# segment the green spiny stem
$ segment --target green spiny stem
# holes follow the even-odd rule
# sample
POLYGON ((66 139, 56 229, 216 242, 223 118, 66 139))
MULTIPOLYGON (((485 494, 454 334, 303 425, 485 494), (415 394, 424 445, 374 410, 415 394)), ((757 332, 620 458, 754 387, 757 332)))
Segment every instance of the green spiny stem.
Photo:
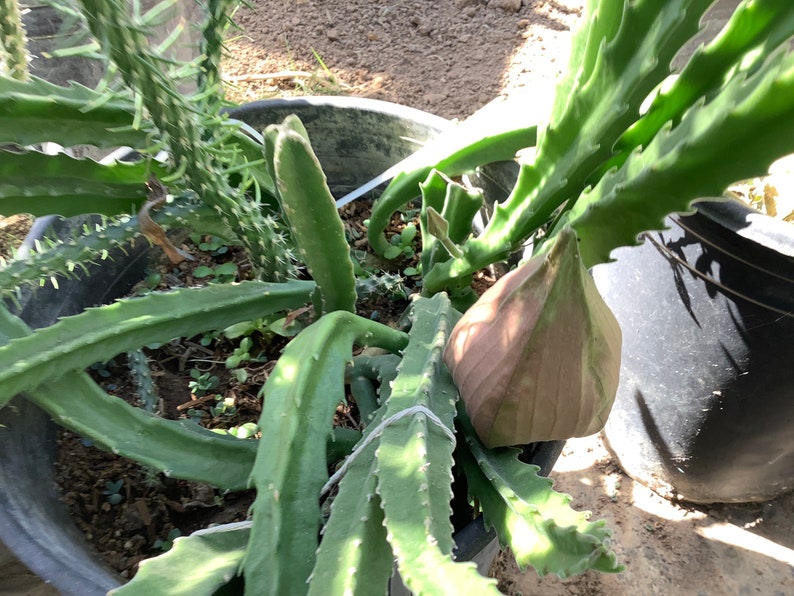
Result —
MULTIPOLYGON (((550 125, 539 138, 537 158, 534 163, 532 178, 537 180, 536 192, 528 196, 513 195, 508 199, 506 208, 496 213, 492 222, 496 236, 505 235, 500 226, 506 223, 514 246, 524 240, 566 200, 576 198, 594 169, 613 155, 613 146, 619 137, 637 117, 642 102, 670 71, 670 63, 679 49, 698 30, 698 20, 712 0, 673 0, 661 6, 652 2, 624 4, 622 19, 605 18, 605 22, 620 25, 611 37, 610 32, 598 32, 590 39, 580 68, 576 75, 586 82, 573 96, 566 110, 552 113, 550 125), (500 221, 507 215, 512 216, 510 223, 500 221), (584 123, 581 114, 587 114, 584 123)), ((599 20, 598 11, 593 17, 599 20)))
MULTIPOLYGON (((247 488, 257 449, 257 441, 238 439, 208 431, 187 420, 166 420, 148 413, 104 392, 85 373, 69 372, 52 382, 42 384, 26 393, 26 397, 49 414, 56 423, 92 440, 98 445, 112 452, 164 472, 168 476, 207 483, 222 489, 241 490, 247 488)), ((350 452, 353 446, 360 438, 360 433, 347 429, 334 429, 327 446, 328 465, 332 465, 350 452)), ((5 345, 12 340, 30 336, 34 333, 19 319, 0 306, 0 345, 5 345)))
MULTIPOLYGON (((475 254, 482 249, 503 255, 519 246, 567 200, 576 200, 593 170, 613 156, 615 142, 636 119, 641 105, 650 92, 670 73, 670 63, 682 45, 697 32, 699 19, 713 0, 671 0, 661 5, 648 1, 623 4, 621 19, 604 18, 609 27, 619 25, 615 31, 597 29, 589 39, 579 70, 571 71, 583 81, 563 111, 553 111, 548 126, 539 137, 537 157, 531 168, 521 168, 532 188, 529 194, 513 192, 504 205, 498 206, 484 233, 473 242, 471 252, 475 254)), ((605 1, 591 17, 597 22, 605 1)))
MULTIPOLYGON (((224 490, 244 490, 250 487, 248 481, 255 459, 258 441, 251 439, 240 439, 208 431, 188 420, 167 420, 146 412, 102 391, 86 373, 68 373, 56 381, 42 385, 26 393, 26 398, 49 414, 56 423, 94 441, 98 446, 163 472, 170 477, 206 483, 224 490)), ((336 429, 327 442, 327 464, 332 465, 350 453, 361 434, 347 429, 336 429)))
POLYGON ((552 480, 537 476, 538 467, 518 461, 519 450, 510 448, 486 449, 477 437, 462 403, 458 403, 457 421, 464 439, 458 446, 457 457, 465 472, 471 496, 479 502, 487 525, 495 527, 502 547, 509 547, 522 569, 531 564, 540 576, 553 572, 562 578, 591 569, 607 572, 617 572, 622 570, 609 546, 610 533, 603 521, 589 522, 587 514, 574 511, 570 508, 571 497, 552 490, 552 480))
POLYGON ((376 444, 371 444, 359 453, 340 484, 338 493, 333 501, 330 518, 323 530, 323 536, 309 583, 309 596, 324 596, 328 594, 370 595, 386 593, 388 581, 392 574, 394 565, 392 551, 387 540, 387 530, 383 522, 383 511, 376 490, 377 483, 375 454, 376 444))
POLYGON ((451 182, 446 191, 443 210, 440 214, 449 225, 448 236, 451 242, 461 244, 472 234, 472 223, 475 216, 483 206, 484 202, 483 194, 481 190, 464 186, 455 182, 451 182))
POLYGON ((247 488, 247 478, 255 458, 256 442, 212 433, 187 420, 166 420, 130 405, 117 397, 106 394, 84 373, 66 373, 55 382, 47 382, 27 391, 27 398, 48 413, 56 423, 92 440, 102 448, 163 472, 167 476, 207 483, 227 490, 242 490, 247 488))
POLYGON ((483 205, 483 196, 480 191, 469 189, 443 176, 437 177, 431 175, 422 186, 423 206, 420 214, 423 248, 421 262, 423 271, 431 271, 435 263, 462 256, 458 245, 463 243, 471 234, 473 218, 483 205))
POLYGON ((282 280, 293 274, 294 270, 290 253, 281 234, 273 229, 257 207, 249 202, 240 190, 230 187, 224 172, 212 158, 212 147, 216 134, 202 127, 199 117, 168 76, 163 66, 163 60, 150 49, 142 26, 128 15, 125 3, 120 0, 81 0, 90 29, 110 58, 118 67, 126 84, 140 94, 153 122, 168 143, 168 147, 178 170, 183 169, 189 187, 195 190, 201 199, 212 206, 225 224, 236 231, 251 257, 253 266, 261 278, 272 280, 282 280))
POLYGON ((327 462, 329 466, 335 465, 350 454, 355 446, 361 439, 362 433, 356 430, 340 427, 333 429, 331 436, 327 444, 327 462))
MULTIPOLYGON (((0 262, 0 297, 12 297, 19 287, 30 284, 41 285, 49 281, 57 288, 59 278, 74 278, 81 271, 87 274, 90 266, 107 258, 112 249, 126 249, 130 241, 139 234, 137 217, 133 216, 106 223, 91 225, 85 224, 79 236, 63 239, 51 237, 41 242, 23 259, 16 258, 8 262, 0 262)), ((182 227, 201 234, 215 235, 230 243, 235 240, 233 233, 214 217, 214 212, 208 206, 184 200, 168 205, 153 215, 154 222, 169 228, 182 227)))
POLYGON ((699 47, 681 72, 668 88, 660 92, 654 99, 649 109, 618 141, 616 150, 622 152, 604 167, 602 173, 613 167, 619 167, 633 150, 639 147, 645 147, 666 123, 671 122, 677 126, 685 112, 700 98, 716 94, 729 78, 738 74, 752 74, 766 57, 794 34, 794 5, 786 0, 758 0, 739 5, 726 26, 715 39, 705 46, 699 47))
POLYGON ((354 312, 356 299, 355 276, 343 225, 322 169, 305 135, 305 128, 294 115, 279 126, 274 148, 273 161, 279 200, 301 257, 318 286, 322 304, 320 310, 324 313, 340 310, 354 312))
MULTIPOLYGON (((55 422, 87 438, 110 451, 163 471, 168 475, 208 483, 225 489, 238 490, 245 488, 248 475, 254 460, 256 443, 218 435, 187 421, 170 421, 150 414, 102 391, 85 373, 67 372, 55 382, 45 383, 28 391, 26 397, 53 417, 55 422), (184 457, 184 453, 191 453, 193 457, 184 457), (222 461, 224 465, 218 466, 216 461, 222 461)), ((19 319, 0 306, 0 345, 6 346, 10 341, 32 336, 33 332, 19 319)))
POLYGON ((358 409, 362 424, 369 424, 380 405, 378 402, 376 389, 372 380, 366 377, 360 376, 355 376, 350 381, 350 391, 358 409))
POLYGON ((670 212, 687 210, 694 199, 720 195, 732 181, 763 175, 773 161, 794 151, 794 54, 779 54, 748 79, 736 78, 727 84, 719 95, 706 104, 699 104, 688 111, 678 126, 661 130, 644 151, 634 151, 619 170, 608 172, 593 189, 584 193, 558 226, 571 225, 581 239, 579 246, 583 263, 588 267, 608 261, 611 250, 620 246, 636 244, 639 232, 664 228, 663 218, 670 212), (608 225, 609 234, 597 233, 608 225))
POLYGON ((278 211, 278 204, 276 200, 276 193, 275 182, 269 167, 267 159, 263 159, 263 146, 242 130, 238 125, 227 120, 223 120, 223 126, 232 127, 232 134, 223 141, 223 146, 240 153, 239 159, 236 155, 232 157, 231 162, 241 161, 245 163, 248 171, 265 194, 261 201, 274 210, 278 211))
POLYGON ((348 368, 346 372, 346 378, 363 377, 376 381, 380 384, 384 383, 386 378, 392 379, 396 374, 401 358, 393 354, 371 355, 362 354, 353 359, 352 363, 348 368))
POLYGON ((53 142, 67 147, 82 144, 87 144, 99 147, 116 147, 121 146, 146 147, 148 143, 146 129, 132 129, 135 111, 133 102, 126 96, 108 91, 101 93, 73 82, 67 87, 58 86, 35 77, 23 82, 0 76, 0 143, 10 143, 25 146, 46 142, 53 142))
POLYGON ((16 395, 68 372, 83 369, 110 356, 148 344, 169 341, 175 337, 190 336, 211 329, 222 329, 240 321, 250 320, 287 309, 299 307, 306 302, 315 286, 312 282, 292 281, 284 284, 257 282, 243 282, 239 284, 221 284, 198 288, 189 288, 160 293, 154 292, 138 298, 122 300, 110 305, 89 309, 80 314, 62 319, 52 326, 35 331, 32 335, 15 340, 0 348, 0 406, 16 395))
POLYGON ((344 400, 344 374, 347 362, 352 358, 352 344, 375 345, 396 353, 406 346, 408 338, 403 333, 343 311, 336 311, 325 316, 301 332, 289 343, 263 388, 264 405, 259 424, 262 434, 251 481, 258 491, 253 508, 253 523, 250 542, 243 567, 246 578, 246 594, 299 594, 305 592, 307 579, 312 569, 320 522, 319 496, 323 484, 327 479, 325 460, 326 438, 331 431, 334 412, 338 404, 344 400))
POLYGON ((229 16, 234 8, 239 4, 238 0, 206 0, 204 11, 206 15, 206 19, 202 28, 202 40, 201 44, 202 54, 197 81, 199 93, 209 93, 208 107, 211 111, 218 108, 223 97, 223 85, 220 72, 220 66, 224 51, 224 35, 229 26, 233 24, 229 16))
POLYGON ((76 159, 64 153, 48 155, 33 150, 20 153, 4 153, 0 162, 0 214, 7 216, 19 213, 29 213, 35 216, 54 214, 69 216, 94 213, 108 215, 125 214, 138 209, 146 199, 145 183, 150 173, 163 177, 165 169, 157 163, 146 162, 101 164, 90 159, 76 159), (30 172, 36 172, 35 177, 31 179, 30 172))
POLYGON ((133 384, 135 386, 139 399, 143 405, 143 409, 147 412, 154 413, 157 407, 159 399, 150 367, 146 356, 142 349, 127 351, 127 356, 133 384))
MULTIPOLYGON (((377 466, 375 455, 382 421, 386 408, 381 407, 374 414, 355 450, 339 470, 344 472, 337 495, 333 499, 330 518, 322 531, 322 538, 310 579, 309 594, 339 593, 366 594, 384 591, 378 586, 385 586, 392 573, 394 558, 387 539, 380 499, 376 491, 377 477, 375 473, 377 466), (350 569, 367 570, 364 574, 356 572, 350 573, 350 569)), ((380 395, 382 404, 388 400, 401 358, 393 354, 373 356, 357 356, 346 371, 346 375, 380 382, 380 395)))
POLYGON ((26 47, 26 37, 17 0, 0 0, 0 51, 0 56, 5 63, 6 71, 11 78, 23 81, 28 78, 28 55, 26 47))
POLYGON ((416 593, 463 593, 498 594, 494 582, 479 576, 473 563, 454 563, 451 557, 453 545, 450 516, 452 453, 455 441, 452 437, 457 390, 442 360, 443 350, 457 315, 452 309, 446 296, 440 294, 431 299, 420 299, 413 304, 412 325, 409 342, 380 423, 371 427, 373 433, 381 432, 376 454, 377 492, 381 499, 388 539, 396 558, 400 574, 407 587, 416 593))
POLYGON ((440 214, 443 210, 449 179, 437 170, 433 170, 424 182, 420 184, 422 196, 422 205, 419 217, 422 242, 421 265, 423 272, 430 272, 435 262, 442 262, 449 259, 449 253, 444 251, 439 240, 430 232, 428 214, 431 209, 440 214))

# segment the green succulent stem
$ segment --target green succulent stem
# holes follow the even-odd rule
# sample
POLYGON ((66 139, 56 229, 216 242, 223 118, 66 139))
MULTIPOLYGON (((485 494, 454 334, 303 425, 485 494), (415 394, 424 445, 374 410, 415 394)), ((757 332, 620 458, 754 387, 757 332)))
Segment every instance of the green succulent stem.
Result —
POLYGON ((450 503, 452 495, 450 482, 453 460, 455 407, 457 391, 442 358, 448 336, 458 317, 445 294, 439 294, 434 297, 418 299, 412 306, 410 341, 403 354, 403 360, 383 414, 384 426, 376 453, 378 482, 377 493, 381 501, 390 544, 401 576, 407 587, 416 593, 459 593, 498 594, 493 582, 478 575, 473 563, 454 563, 451 556, 453 546, 450 503))
POLYGON ((308 134, 299 119, 294 115, 288 117, 283 124, 270 127, 266 132, 266 138, 273 140, 273 171, 276 182, 278 198, 298 249, 300 258, 305 262, 310 273, 317 284, 320 297, 320 312, 326 313, 338 310, 354 312, 356 299, 355 278, 349 247, 346 240, 344 227, 320 164, 309 143, 308 134))
POLYGON ((5 64, 5 69, 11 78, 23 81, 29 77, 28 65, 27 40, 17 0, 0 0, 0 57, 5 64))
POLYGON ((243 567, 246 577, 246 594, 300 594, 305 592, 318 544, 321 514, 319 503, 320 491, 328 476, 325 460, 326 442, 332 428, 333 416, 338 404, 344 400, 344 376, 347 363, 352 357, 352 344, 377 346, 398 353, 409 342, 406 334, 344 311, 336 311, 325 316, 301 332, 289 343, 263 388, 264 405, 259 424, 262 434, 256 461, 251 474, 251 483, 258 491, 253 507, 253 523, 250 540, 243 567))
POLYGON ((29 336, 13 340, 0 348, 0 406, 17 394, 32 389, 67 372, 83 369, 110 356, 151 343, 164 342, 183 335, 194 335, 203 330, 222 329, 234 323, 301 306, 309 297, 315 286, 312 282, 296 281, 280 284, 250 281, 237 284, 218 284, 200 288, 192 288, 160 293, 153 292, 142 297, 122 300, 110 305, 89 309, 80 314, 64 318, 54 325, 38 330, 29 336))
POLYGON ((759 59, 739 68, 745 50, 763 47, 766 55, 783 39, 794 34, 794 11, 789 4, 767 0, 757 7, 746 5, 746 11, 775 11, 746 30, 741 26, 749 17, 740 10, 721 37, 696 55, 669 92, 660 94, 647 115, 637 122, 642 101, 670 73, 669 65, 680 46, 696 32, 698 19, 710 4, 709 0, 676 0, 664 3, 609 1, 589 3, 582 27, 575 35, 569 75, 560 85, 548 126, 539 135, 537 156, 532 164, 523 164, 515 187, 505 203, 498 205, 483 234, 465 243, 462 257, 438 264, 425 276, 425 292, 438 292, 456 280, 509 255, 539 229, 554 220, 554 227, 543 239, 550 238, 565 225, 571 225, 583 241, 582 255, 586 266, 608 261, 612 248, 635 244, 640 232, 663 227, 664 214, 688 210, 693 199, 720 194, 732 181, 759 174, 775 159, 791 151, 789 137, 766 126, 774 120, 784 127, 791 117, 780 100, 789 93, 788 61, 780 56, 762 66, 759 59), (699 77, 706 64, 732 76, 727 82, 717 74, 699 77), (729 167, 717 147, 731 147, 736 167, 729 167), (663 155, 668 166, 662 171, 652 157, 663 155), (610 190, 610 197, 588 190, 588 185, 610 190), (630 179, 632 188, 642 186, 642 192, 627 189, 619 183, 630 179), (752 92, 758 86, 774 92, 772 96, 752 92), (741 109, 730 108, 735 101, 744 101, 741 109), (758 135, 758 131, 768 131, 769 136, 758 135), (672 187, 661 180, 674 180, 672 187))
POLYGON ((148 145, 148 131, 144 128, 133 128, 135 116, 135 105, 128 96, 120 93, 100 92, 72 82, 67 86, 55 85, 34 76, 24 82, 0 76, 0 142, 25 146, 47 142, 54 142, 66 147, 82 144, 86 144, 102 148, 123 146, 144 147, 148 145))
POLYGON ((230 15, 234 8, 240 4, 239 0, 206 0, 205 9, 206 17, 202 30, 202 37, 201 46, 202 52, 198 72, 197 84, 200 91, 208 95, 208 108, 212 111, 219 107, 223 97, 223 85, 220 70, 220 66, 225 48, 224 43, 224 34, 232 24, 230 15))
POLYGON ((609 546, 610 531, 604 527, 604 521, 590 522, 587 514, 574 511, 570 508, 571 497, 552 490, 552 480, 538 476, 539 467, 518 461, 519 450, 511 448, 487 449, 479 440, 461 401, 458 405, 457 422, 463 438, 458 450, 458 457, 467 478, 470 495, 480 503, 486 525, 495 527, 501 546, 510 548, 522 569, 531 564, 540 576, 553 572, 563 578, 592 569, 604 572, 618 572, 623 570, 609 546))

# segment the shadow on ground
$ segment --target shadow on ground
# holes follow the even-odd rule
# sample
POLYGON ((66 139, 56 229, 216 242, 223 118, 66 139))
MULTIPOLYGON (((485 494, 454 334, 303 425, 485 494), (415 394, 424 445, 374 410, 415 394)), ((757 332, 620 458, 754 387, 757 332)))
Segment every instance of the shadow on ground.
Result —
POLYGON ((720 504, 707 506, 671 503, 624 475, 597 436, 569 441, 552 475, 557 490, 572 494, 574 508, 592 511, 592 519, 604 519, 613 531, 613 548, 626 570, 621 574, 609 575, 592 572, 564 580, 551 575, 540 579, 532 569, 521 575, 511 556, 502 553, 495 563, 491 573, 499 580, 500 591, 510 595, 522 594, 610 596, 660 594, 719 596, 726 594, 785 595, 794 591, 794 492, 764 503, 732 505, 720 504))

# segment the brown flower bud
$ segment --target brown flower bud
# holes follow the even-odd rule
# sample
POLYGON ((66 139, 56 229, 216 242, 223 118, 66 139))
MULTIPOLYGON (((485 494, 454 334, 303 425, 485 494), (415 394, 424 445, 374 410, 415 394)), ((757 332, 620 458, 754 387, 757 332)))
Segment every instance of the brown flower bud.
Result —
POLYGON ((452 332, 444 356, 478 435, 486 446, 494 447, 590 435, 602 429, 615 398, 620 370, 621 332, 616 319, 598 292, 592 279, 581 261, 574 232, 567 227, 558 236, 553 246, 546 254, 538 255, 499 280, 465 313, 452 332))

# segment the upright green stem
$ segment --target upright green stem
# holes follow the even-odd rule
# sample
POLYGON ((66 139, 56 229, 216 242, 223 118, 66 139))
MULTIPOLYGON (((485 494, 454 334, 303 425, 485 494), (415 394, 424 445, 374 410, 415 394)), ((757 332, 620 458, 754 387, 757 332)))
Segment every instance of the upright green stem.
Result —
POLYGON ((206 9, 207 17, 202 30, 202 56, 199 67, 198 78, 198 89, 200 93, 209 93, 208 107, 213 108, 218 106, 223 96, 223 87, 219 65, 220 65, 224 49, 224 33, 231 23, 229 15, 239 0, 207 0, 206 9))
POLYGON ((28 55, 26 47, 26 37, 17 0, 0 0, 0 51, 0 57, 5 63, 6 69, 10 77, 19 80, 24 81, 28 79, 28 55))

